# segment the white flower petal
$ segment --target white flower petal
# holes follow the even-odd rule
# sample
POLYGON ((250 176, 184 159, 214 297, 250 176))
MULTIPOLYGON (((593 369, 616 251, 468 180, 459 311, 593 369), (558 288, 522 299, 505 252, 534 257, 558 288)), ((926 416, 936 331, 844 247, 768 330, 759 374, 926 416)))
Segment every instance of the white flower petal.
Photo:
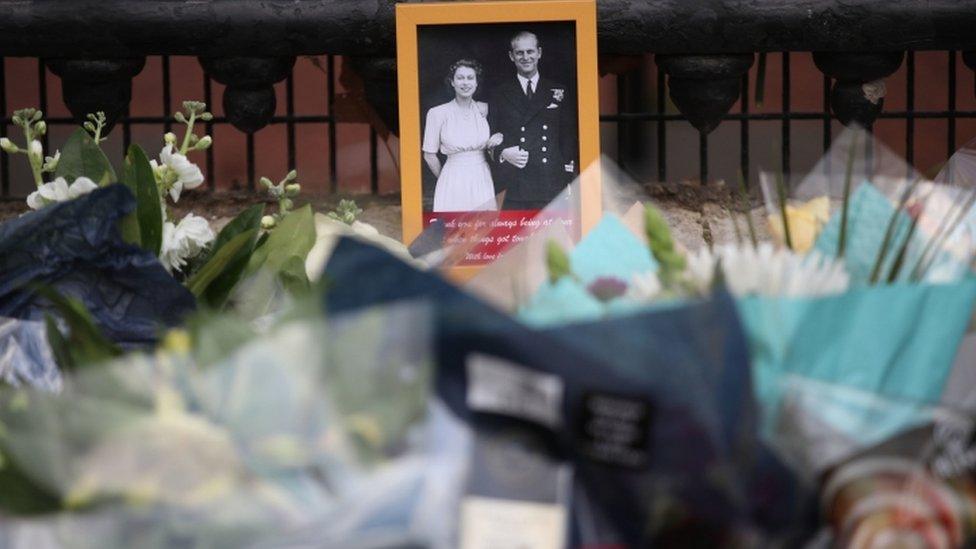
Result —
POLYGON ((168 271, 180 270, 186 265, 187 260, 196 256, 214 240, 215 235, 208 223, 204 218, 188 213, 179 223, 165 222, 163 228, 163 240, 159 260, 168 271))
POLYGON ((33 192, 28 196, 26 201, 29 207, 35 210, 38 210, 44 207, 48 203, 42 196, 39 190, 33 192))
POLYGON ((83 195, 89 193, 98 188, 98 186, 90 179, 86 177, 79 177, 68 187, 68 194, 71 199, 73 199, 83 195))

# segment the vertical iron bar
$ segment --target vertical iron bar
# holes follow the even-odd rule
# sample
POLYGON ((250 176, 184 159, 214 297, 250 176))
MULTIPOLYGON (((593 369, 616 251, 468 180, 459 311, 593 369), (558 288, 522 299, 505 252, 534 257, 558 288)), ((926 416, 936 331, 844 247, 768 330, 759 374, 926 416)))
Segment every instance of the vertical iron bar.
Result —
POLYGON ((915 92, 915 51, 909 51, 907 56, 906 65, 906 150, 905 157, 910 171, 914 161, 914 136, 915 126, 914 122, 915 92))
POLYGON ((286 122, 287 144, 287 153, 288 171, 292 170, 296 168, 296 131, 294 118, 295 112, 294 89, 294 74, 290 72, 286 80, 286 122))
MULTIPOLYGON (((48 112, 47 81, 46 67, 42 58, 37 60, 38 66, 39 102, 39 107, 45 117, 49 117, 50 113, 48 112)), ((49 133, 46 132, 41 139, 45 153, 49 151, 49 133)))
POLYGON ((791 110, 790 91, 790 52, 782 52, 782 107, 783 111, 782 128, 782 135, 781 139, 782 145, 782 171, 785 179, 790 172, 790 116, 791 110))
POLYGON ((830 78, 824 74, 823 79, 823 127, 822 131, 823 147, 823 152, 826 153, 830 147, 831 143, 832 131, 831 127, 832 123, 832 119, 830 102, 831 88, 830 78))
POLYGON ((379 194, 379 180, 377 155, 378 151, 378 138, 377 133, 374 127, 370 124, 370 189, 372 194, 375 195, 379 194))
POLYGON ((131 105, 126 105, 122 120, 123 143, 122 150, 123 157, 126 155, 131 143, 131 124, 129 120, 131 115, 131 105))
POLYGON ((667 152, 666 139, 667 137, 665 116, 665 98, 666 88, 665 73, 662 68, 658 68, 657 75, 657 112, 658 116, 657 125, 657 157, 658 179, 661 182, 666 181, 667 170, 666 169, 666 156, 667 152))
POLYGON ((750 175, 750 169, 749 162, 750 158, 749 143, 749 121, 747 118, 749 111, 749 73, 747 71, 742 80, 741 91, 741 106, 740 111, 745 115, 740 122, 740 169, 744 182, 748 186, 750 175))
MULTIPOLYGON (((629 138, 627 130, 629 129, 627 123, 623 121, 618 121, 616 125, 617 127, 617 163, 619 168, 624 172, 629 159, 629 153, 628 144, 629 138)), ((617 74, 615 80, 616 85, 617 113, 626 112, 628 104, 626 95, 628 86, 628 75, 624 74, 617 74)))
POLYGON ((170 63, 170 57, 164 54, 161 58, 162 86, 162 116, 166 119, 164 123, 164 133, 170 132, 172 128, 172 123, 171 119, 172 113, 170 63))
POLYGON ((957 84, 956 79, 956 51, 948 51, 948 81, 948 130, 948 145, 946 158, 949 158, 955 152, 956 146, 956 88, 957 84))
MULTIPOLYGON (((214 146, 210 146, 205 152, 206 172, 207 184, 210 191, 215 190, 215 173, 214 146)), ((212 81, 208 72, 203 72, 203 86, 204 102, 207 104, 209 112, 215 111, 212 104, 212 81)), ((213 137, 214 125, 213 120, 205 122, 206 134, 213 137)))
POLYGON ((700 181, 701 185, 706 185, 708 181, 708 135, 704 132, 699 132, 699 159, 700 181))
POLYGON ((255 149, 254 134, 250 132, 246 134, 246 156, 247 178, 247 188, 250 192, 255 190, 255 149))
MULTIPOLYGON (((8 115, 7 108, 8 110, 6 91, 5 57, 0 57, 0 118, 0 137, 7 137, 7 132, 8 128, 6 120, 8 115)), ((10 196, 9 154, 0 152, 0 196, 6 197, 10 196)))
POLYGON ((329 192, 333 194, 337 192, 338 185, 337 166, 336 121, 334 105, 335 103, 335 92, 334 88, 335 80, 335 57, 331 54, 327 56, 327 98, 329 114, 330 116, 328 125, 329 149, 329 192))

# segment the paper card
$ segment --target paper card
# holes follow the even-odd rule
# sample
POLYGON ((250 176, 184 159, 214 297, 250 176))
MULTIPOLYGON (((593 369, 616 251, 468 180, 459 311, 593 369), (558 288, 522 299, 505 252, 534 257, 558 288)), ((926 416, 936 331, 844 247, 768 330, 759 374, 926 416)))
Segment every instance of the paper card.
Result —
POLYGON ((566 509, 560 505, 476 497, 466 497, 462 503, 461 514, 461 534, 459 542, 460 549, 494 549, 507 548, 530 549, 562 549, 565 545, 566 509))

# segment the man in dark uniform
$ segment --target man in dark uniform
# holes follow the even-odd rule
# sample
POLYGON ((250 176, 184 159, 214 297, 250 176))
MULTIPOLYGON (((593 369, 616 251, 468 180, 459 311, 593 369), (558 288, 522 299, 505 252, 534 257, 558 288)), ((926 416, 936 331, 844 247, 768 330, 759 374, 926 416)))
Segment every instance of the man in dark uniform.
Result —
POLYGON ((503 142, 492 151, 493 178, 497 192, 506 191, 504 209, 514 210, 542 208, 558 195, 576 176, 578 143, 576 127, 576 102, 570 95, 566 86, 540 76, 538 64, 543 52, 536 35, 522 31, 511 38, 509 56, 518 72, 495 88, 489 97, 489 124, 491 133, 500 132, 504 137, 503 142))

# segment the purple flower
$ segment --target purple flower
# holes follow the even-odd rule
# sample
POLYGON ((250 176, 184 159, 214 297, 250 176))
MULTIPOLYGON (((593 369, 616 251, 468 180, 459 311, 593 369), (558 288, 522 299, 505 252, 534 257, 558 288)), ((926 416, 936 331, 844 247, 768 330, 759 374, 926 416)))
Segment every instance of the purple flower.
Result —
POLYGON ((587 286, 587 291, 596 298, 602 302, 606 302, 623 295, 628 291, 628 282, 612 276, 604 276, 596 279, 587 286))

